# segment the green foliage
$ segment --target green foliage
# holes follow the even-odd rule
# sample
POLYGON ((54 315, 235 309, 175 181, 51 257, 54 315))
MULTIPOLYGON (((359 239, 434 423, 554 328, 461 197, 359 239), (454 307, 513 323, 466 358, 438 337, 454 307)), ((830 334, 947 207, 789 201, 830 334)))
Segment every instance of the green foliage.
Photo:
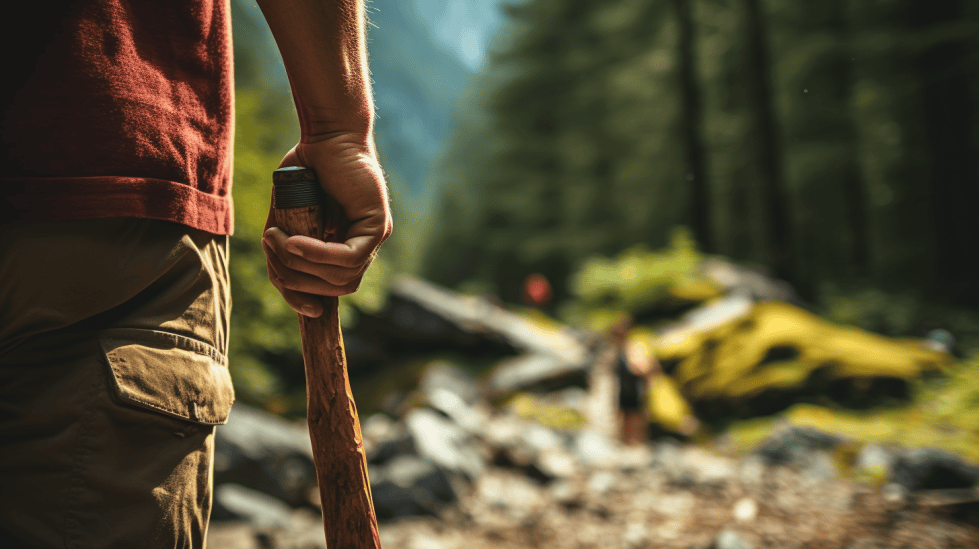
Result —
POLYGON ((677 120, 677 91, 670 83, 676 69, 671 53, 676 33, 662 16, 663 4, 632 0, 604 3, 542 0, 511 7, 511 31, 488 69, 475 83, 468 107, 460 112, 457 130, 437 177, 445 191, 423 275, 453 287, 467 281, 481 281, 508 300, 517 301, 524 276, 537 271, 551 279, 558 301, 567 295, 566 274, 589 255, 615 253, 635 241, 661 246, 668 228, 683 221, 683 212, 674 207, 685 194, 677 140, 670 137, 677 120))
POLYGON ((844 436, 857 443, 883 443, 898 444, 908 448, 929 446, 943 448, 971 461, 979 461, 979 357, 974 355, 954 366, 949 376, 915 383, 912 404, 899 408, 886 408, 857 412, 798 403, 779 417, 759 418, 735 423, 731 428, 731 434, 737 448, 746 451, 771 434, 784 422, 795 425, 807 426, 844 436))
POLYGON ((283 379, 295 379, 297 367, 301 376, 302 363, 295 360, 300 343, 295 314, 268 280, 264 255, 260 243, 268 213, 271 190, 271 174, 278 166, 282 156, 299 138, 298 124, 290 95, 285 91, 267 91, 239 89, 236 95, 236 134, 233 196, 235 201, 235 233, 231 239, 230 269, 233 307, 231 328, 230 361, 231 372, 240 398, 255 403, 262 403, 285 390, 292 389, 283 379), (291 355, 293 359, 284 364, 282 358, 291 355), (284 367, 294 371, 283 376, 284 367))
POLYGON ((818 295, 817 310, 831 322, 853 325, 867 330, 892 336, 912 336, 923 337, 932 329, 943 329, 949 331, 956 340, 956 351, 962 354, 979 353, 979 313, 972 309, 947 305, 928 300, 926 292, 910 290, 889 290, 864 282, 826 282, 822 284, 818 295))
MULTIPOLYGON (((784 261, 800 294, 811 300, 824 280, 865 279, 892 287, 918 287, 924 296, 944 295, 947 300, 976 293, 965 259, 975 255, 967 204, 975 204, 976 170, 972 157, 979 140, 974 114, 979 87, 975 82, 979 9, 966 2, 952 2, 932 11, 924 1, 829 0, 818 4, 762 0, 760 18, 752 18, 744 2, 689 0, 693 15, 694 75, 703 106, 701 132, 707 173, 712 253, 773 267, 776 243, 787 239, 784 261), (752 93, 748 42, 754 28, 762 29, 771 93, 767 110, 752 93), (761 111, 773 112, 778 151, 769 151, 760 138, 758 120, 761 111), (788 228, 775 234, 775 203, 782 204, 788 228), (784 197, 762 184, 773 171, 784 197)), ((677 17, 669 3, 646 0, 583 1, 531 0, 507 7, 511 25, 460 108, 454 136, 435 178, 444 192, 422 274, 444 285, 486 288, 511 301, 519 300, 520 282, 531 272, 541 272, 553 282, 557 301, 572 295, 565 276, 589 256, 614 254, 635 245, 662 246, 672 225, 695 226, 682 140, 677 17)))
POLYGON ((632 247, 611 258, 597 255, 587 259, 571 278, 570 289, 574 299, 564 308, 562 316, 571 323, 599 330, 609 325, 614 318, 623 313, 636 314, 644 310, 676 302, 699 301, 717 296, 721 290, 697 274, 702 257, 688 229, 679 226, 672 231, 669 246, 655 251, 641 244, 632 247))
POLYGON ((700 258, 688 230, 678 229, 673 232, 670 244, 667 248, 657 251, 650 251, 645 245, 638 245, 624 251, 613 258, 595 257, 586 260, 580 271, 573 276, 572 293, 587 305, 608 305, 633 312, 638 308, 668 298, 672 287, 693 274, 700 258))

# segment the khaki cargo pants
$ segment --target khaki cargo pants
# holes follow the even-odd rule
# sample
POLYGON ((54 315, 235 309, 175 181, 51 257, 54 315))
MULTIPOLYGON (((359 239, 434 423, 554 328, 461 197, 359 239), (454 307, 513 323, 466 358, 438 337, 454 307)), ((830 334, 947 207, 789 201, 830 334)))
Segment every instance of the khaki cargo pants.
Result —
POLYGON ((234 397, 226 361, 230 302, 227 267, 227 239, 168 222, 137 219, 104 219, 38 224, 0 225, 0 548, 203 548, 210 511, 214 425, 225 422, 234 397))

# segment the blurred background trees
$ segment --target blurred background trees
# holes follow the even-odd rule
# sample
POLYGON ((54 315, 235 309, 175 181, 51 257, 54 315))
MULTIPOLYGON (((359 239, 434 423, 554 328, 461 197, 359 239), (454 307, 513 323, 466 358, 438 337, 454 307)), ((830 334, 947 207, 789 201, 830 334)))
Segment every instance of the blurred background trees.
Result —
POLYGON ((793 283, 805 298, 813 301, 826 281, 862 281, 894 289, 916 287, 933 298, 974 305, 979 298, 968 263, 977 250, 969 212, 976 194, 976 119, 977 10, 960 0, 930 2, 842 0, 804 4, 771 0, 573 1, 536 0, 506 5, 508 24, 485 71, 476 79, 434 180, 444 194, 428 256, 423 272, 435 281, 454 286, 474 281, 515 301, 523 275, 536 270, 552 278, 558 296, 567 296, 567 273, 592 254, 611 254, 638 242, 661 247, 673 225, 688 225, 703 250, 758 264, 793 283))
MULTIPOLYGON (((936 307, 976 308, 979 298, 971 263, 979 254, 974 210, 979 198, 977 101, 979 97, 979 6, 964 0, 830 0, 812 3, 781 0, 525 0, 517 2, 490 0, 375 0, 369 4, 371 65, 377 103, 377 140, 392 191, 397 227, 361 293, 345 301, 344 324, 355 327, 358 313, 382 308, 387 281, 396 273, 413 273, 450 287, 519 302, 527 275, 543 273, 554 288, 548 312, 574 311, 564 305, 588 293, 587 274, 608 258, 645 249, 672 249, 677 262, 695 253, 718 254, 789 280, 805 302, 833 318, 895 335, 911 334, 952 317, 921 312, 936 307), (846 303, 865 304, 859 315, 846 303)), ((288 87, 271 38, 253 1, 233 1, 238 113, 235 168, 236 232, 233 240, 235 374, 242 396, 285 411, 302 398, 302 371, 292 314, 267 282, 259 241, 267 210, 271 171, 299 135, 288 87)))

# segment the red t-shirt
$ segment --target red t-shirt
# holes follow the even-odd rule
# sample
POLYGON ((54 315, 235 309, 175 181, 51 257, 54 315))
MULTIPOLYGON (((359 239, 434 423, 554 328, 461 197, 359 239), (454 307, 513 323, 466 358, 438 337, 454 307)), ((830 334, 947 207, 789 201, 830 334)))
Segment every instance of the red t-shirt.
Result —
POLYGON ((4 169, 0 176, 0 222, 24 222, 121 217, 139 217, 172 221, 217 234, 231 234, 233 227, 231 188, 233 132, 233 81, 229 0, 104 1, 36 1, 17 3, 18 16, 8 15, 0 25, 5 63, 0 94, 0 139, 4 148, 4 169))

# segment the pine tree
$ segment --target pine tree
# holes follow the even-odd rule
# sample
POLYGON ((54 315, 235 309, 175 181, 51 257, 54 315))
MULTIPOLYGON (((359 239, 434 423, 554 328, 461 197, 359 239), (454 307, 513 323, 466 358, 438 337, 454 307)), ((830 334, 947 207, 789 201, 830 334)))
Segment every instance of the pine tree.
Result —
POLYGON ((509 300, 519 295, 519 283, 534 270, 550 278, 558 297, 565 293, 567 274, 587 256, 597 253, 609 254, 640 241, 662 246, 671 225, 688 222, 688 195, 680 141, 675 138, 679 116, 675 58, 676 24, 661 4, 639 0, 607 2, 541 0, 509 7, 513 32, 482 81, 475 114, 463 118, 441 172, 447 198, 442 206, 426 274, 439 282, 454 285, 470 279, 482 280, 509 300))

